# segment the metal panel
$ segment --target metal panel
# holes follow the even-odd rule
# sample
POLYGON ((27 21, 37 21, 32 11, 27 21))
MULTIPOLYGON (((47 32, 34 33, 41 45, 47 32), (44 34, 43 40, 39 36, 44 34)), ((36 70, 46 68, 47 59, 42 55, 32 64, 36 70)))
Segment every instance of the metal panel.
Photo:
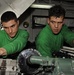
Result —
POLYGON ((10 11, 14 11, 17 15, 18 18, 31 4, 36 0, 0 0, 0 15, 4 12, 9 10, 10 11))

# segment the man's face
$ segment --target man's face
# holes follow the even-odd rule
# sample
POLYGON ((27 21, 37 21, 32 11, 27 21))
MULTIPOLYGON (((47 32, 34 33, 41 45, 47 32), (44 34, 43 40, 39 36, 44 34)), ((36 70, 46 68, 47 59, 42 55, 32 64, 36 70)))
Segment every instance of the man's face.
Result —
POLYGON ((60 31, 63 25, 63 20, 64 22, 63 17, 63 16, 58 17, 52 16, 52 17, 48 19, 48 23, 51 28, 51 29, 54 34, 58 34, 60 31))
POLYGON ((16 34, 18 30, 19 21, 11 20, 7 22, 2 22, 3 27, 6 32, 9 36, 11 38, 15 37, 16 34))

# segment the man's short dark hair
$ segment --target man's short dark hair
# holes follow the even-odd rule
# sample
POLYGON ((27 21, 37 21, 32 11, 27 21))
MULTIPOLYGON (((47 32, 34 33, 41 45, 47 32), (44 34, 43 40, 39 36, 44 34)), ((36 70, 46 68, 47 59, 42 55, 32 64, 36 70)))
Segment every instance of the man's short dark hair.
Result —
POLYGON ((58 17, 62 16, 65 17, 65 10, 62 6, 58 5, 56 5, 54 6, 49 9, 49 13, 48 17, 50 18, 52 16, 58 17))
POLYGON ((17 17, 15 13, 11 11, 7 11, 3 13, 1 17, 1 22, 7 22, 14 19, 16 21, 17 21, 17 17))

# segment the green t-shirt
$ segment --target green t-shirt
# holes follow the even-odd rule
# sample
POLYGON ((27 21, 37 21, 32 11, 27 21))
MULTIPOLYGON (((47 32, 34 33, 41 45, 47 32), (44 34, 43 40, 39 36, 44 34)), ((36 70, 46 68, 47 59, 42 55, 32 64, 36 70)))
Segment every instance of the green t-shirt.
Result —
POLYGON ((6 30, 0 30, 0 49, 1 47, 6 49, 7 53, 7 55, 15 53, 22 50, 26 45, 26 44, 28 40, 29 35, 27 31, 25 30, 19 29, 15 37, 11 39, 10 37, 9 39, 9 37, 5 31, 6 30))
POLYGON ((47 26, 45 27, 41 30, 37 36, 35 41, 36 43, 36 48, 42 55, 43 56, 47 56, 52 57, 52 53, 55 52, 59 51, 62 47, 63 45, 63 43, 64 41, 71 45, 72 43, 73 38, 74 40, 74 33, 69 29, 68 28, 66 25, 63 25, 62 29, 59 34, 56 35, 55 33, 54 35, 49 25, 45 25, 47 26))

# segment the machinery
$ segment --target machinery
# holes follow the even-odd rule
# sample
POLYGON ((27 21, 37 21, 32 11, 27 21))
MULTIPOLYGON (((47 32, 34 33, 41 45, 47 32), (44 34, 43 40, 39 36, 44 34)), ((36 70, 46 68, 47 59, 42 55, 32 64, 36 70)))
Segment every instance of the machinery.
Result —
POLYGON ((0 59, 0 75, 18 75, 17 68, 17 61, 16 60, 8 59, 0 59))
POLYGON ((46 57, 41 56, 39 52, 37 50, 33 49, 25 49, 27 50, 23 50, 18 56, 17 60, 7 59, 0 59, 0 75, 74 75, 74 59, 72 58, 49 58, 48 56, 46 57))
POLYGON ((74 59, 72 58, 49 58, 48 56, 46 57, 41 56, 39 52, 36 51, 38 50, 32 49, 29 49, 25 50, 19 54, 18 59, 18 64, 20 68, 20 72, 24 74, 25 75, 74 75, 74 59))

